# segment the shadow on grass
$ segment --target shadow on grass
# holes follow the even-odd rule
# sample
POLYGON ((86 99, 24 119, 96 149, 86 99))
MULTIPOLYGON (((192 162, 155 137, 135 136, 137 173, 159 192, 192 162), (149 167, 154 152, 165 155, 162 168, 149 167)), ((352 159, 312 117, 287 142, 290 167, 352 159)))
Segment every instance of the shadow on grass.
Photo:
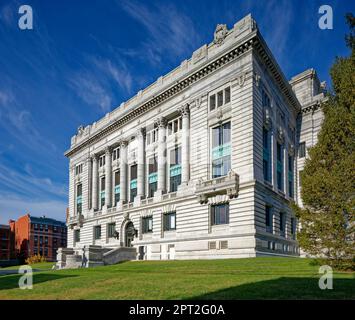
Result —
POLYGON ((333 279, 333 289, 321 290, 318 285, 319 278, 313 278, 283 277, 277 279, 250 283, 224 289, 196 296, 190 297, 187 299, 202 300, 209 300, 220 299, 224 300, 245 299, 355 299, 355 279, 333 279))
MULTIPOLYGON (((12 275, 2 276, 0 279, 0 291, 2 290, 6 290, 10 289, 19 288, 19 280, 22 275, 23 277, 23 274, 15 274, 17 275, 12 275)), ((45 282, 61 279, 73 277, 78 277, 75 275, 64 275, 45 273, 40 273, 38 274, 34 273, 33 276, 33 285, 34 285, 45 282)))

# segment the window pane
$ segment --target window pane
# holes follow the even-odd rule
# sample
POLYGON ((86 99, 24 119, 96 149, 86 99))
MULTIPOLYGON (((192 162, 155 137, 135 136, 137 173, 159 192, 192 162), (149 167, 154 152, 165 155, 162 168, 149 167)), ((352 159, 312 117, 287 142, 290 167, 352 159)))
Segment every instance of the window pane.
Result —
POLYGON ((136 179, 137 179, 137 165, 133 165, 132 167, 131 165, 131 180, 136 179))
POLYGON ((215 127, 217 128, 212 128, 212 148, 216 147, 220 145, 220 127, 215 127))
POLYGON ((301 158, 305 157, 306 153, 306 151, 305 142, 301 142, 299 146, 299 157, 301 158))
POLYGON ((216 105, 216 97, 217 96, 213 95, 211 96, 210 97, 210 111, 214 110, 216 105))
POLYGON ((225 90, 225 103, 229 103, 230 101, 230 87, 227 87, 225 90))
POLYGON ((230 142, 231 130, 230 131, 231 126, 230 122, 226 122, 228 123, 223 124, 223 142, 221 143, 225 144, 230 142))
POLYGON ((217 107, 219 107, 223 105, 223 91, 221 91, 217 93, 217 107))

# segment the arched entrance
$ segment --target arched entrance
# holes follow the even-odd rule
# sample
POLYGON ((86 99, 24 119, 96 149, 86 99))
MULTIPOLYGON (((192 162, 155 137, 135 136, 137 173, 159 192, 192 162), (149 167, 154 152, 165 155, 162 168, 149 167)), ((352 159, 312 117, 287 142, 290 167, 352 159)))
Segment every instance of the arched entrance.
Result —
POLYGON ((130 220, 125 226, 125 231, 124 229, 125 234, 124 245, 126 247, 131 247, 133 246, 132 243, 134 239, 135 233, 135 231, 133 223, 130 220))

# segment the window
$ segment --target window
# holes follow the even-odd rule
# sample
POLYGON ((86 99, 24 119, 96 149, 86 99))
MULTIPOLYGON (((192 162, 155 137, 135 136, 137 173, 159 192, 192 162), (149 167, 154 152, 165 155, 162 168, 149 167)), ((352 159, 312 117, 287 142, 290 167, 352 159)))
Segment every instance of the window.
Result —
POLYGON ((76 242, 80 242, 80 229, 76 229, 75 231, 74 229, 74 241, 76 242))
POLYGON ((105 204, 105 177, 102 177, 101 179, 100 188, 101 192, 100 190, 100 200, 101 206, 102 208, 105 204))
POLYGON ((263 176, 265 181, 269 181, 271 180, 270 167, 270 138, 269 131, 264 128, 263 129, 263 176))
POLYGON ((289 155, 288 158, 288 189, 289 195, 292 199, 294 195, 293 188, 294 190, 293 175, 293 169, 294 161, 293 156, 289 155))
POLYGON ((130 178, 131 176, 130 185, 130 202, 133 202, 135 197, 136 197, 137 193, 137 165, 132 165, 131 168, 131 173, 130 178))
POLYGON ((168 212, 170 213, 165 213, 163 217, 164 225, 164 231, 176 230, 176 212, 168 212))
POLYGON ((282 154, 283 150, 283 146, 279 143, 277 143, 277 186, 279 190, 282 190, 283 188, 283 158, 282 154))
POLYGON ((302 158, 306 156, 306 147, 305 142, 301 142, 299 145, 299 158, 302 158))
POLYGON ((39 240, 40 243, 40 246, 44 245, 43 244, 43 236, 40 236, 39 238, 40 242, 39 240))
POLYGON ((270 206, 266 206, 265 209, 265 217, 266 231, 272 233, 273 231, 273 222, 271 208, 270 206))
POLYGON ((109 223, 107 226, 108 238, 113 238, 115 236, 116 228, 116 224, 114 223, 109 223))
POLYGON ((79 216, 82 212, 82 184, 78 184, 77 187, 76 204, 76 209, 78 215, 79 213, 79 216))
POLYGON ((286 218, 286 214, 281 212, 280 213, 280 217, 279 215, 280 223, 280 235, 284 237, 285 236, 285 232, 286 218))
POLYGON ((75 174, 78 175, 82 173, 83 169, 83 164, 80 164, 76 166, 75 169, 75 174))
POLYGON ((170 178, 170 192, 176 192, 178 188, 178 187, 181 183, 181 147, 176 147, 170 151, 170 168, 169 172, 170 178))
POLYGON ((158 126, 155 124, 153 129, 147 132, 146 137, 146 144, 148 145, 157 142, 158 138, 158 126))
POLYGON ((101 227, 99 224, 98 226, 94 226, 94 239, 97 240, 101 239, 101 227))
POLYGON ((147 217, 143 217, 142 220, 142 233, 149 233, 153 231, 153 217, 151 216, 147 217))
POLYGON ((296 220, 293 216, 291 219, 291 235, 292 239, 295 239, 296 231, 296 220))
POLYGON ((229 222, 229 204, 218 204, 216 205, 211 205, 210 211, 211 213, 211 225, 215 225, 228 224, 229 222))
POLYGON ((215 178, 227 175, 228 172, 231 168, 231 147, 230 140, 231 132, 230 134, 231 128, 231 124, 232 123, 228 122, 223 124, 216 127, 212 128, 212 178, 215 178))
POLYGON ((38 230, 38 224, 34 224, 34 229, 37 230, 38 230))
POLYGON ((210 95, 209 100, 209 107, 210 111, 212 111, 216 109, 216 107, 220 107, 226 104, 230 103, 231 99, 231 95, 230 86, 227 87, 221 90, 216 93, 210 95))
POLYGON ((99 167, 101 167, 105 166, 105 155, 103 155, 99 157, 99 167))
POLYGON ((300 170, 299 173, 299 185, 301 188, 302 184, 302 178, 303 170, 300 170))
POLYGON ((38 244, 38 236, 34 236, 34 245, 37 246, 38 244))
POLYGON ((57 231, 57 226, 53 226, 53 232, 57 232, 58 230, 57 231))
POLYGON ((45 244, 47 247, 48 243, 48 237, 46 235, 45 240, 45 244))
POLYGON ((168 122, 168 135, 170 135, 176 133, 182 129, 182 117, 178 117, 180 118, 177 118, 168 122))
POLYGON ((262 105, 265 109, 265 107, 269 107, 270 109, 270 99, 267 93, 263 90, 262 91, 262 105))
POLYGON ((112 153, 112 160, 114 161, 119 159, 120 155, 120 150, 119 148, 115 148, 112 153))
POLYGON ((38 253, 38 248, 35 247, 34 250, 34 255, 37 255, 38 253))
POLYGON ((114 182, 115 186, 114 190, 115 204, 114 202, 115 206, 120 200, 120 171, 115 171, 114 176, 114 182))
POLYGON ((157 159, 155 155, 153 157, 148 160, 148 197, 153 197, 155 192, 157 189, 157 182, 158 176, 157 172, 158 170, 157 159))
POLYGON ((40 231, 43 231, 43 225, 41 224, 38 226, 40 227, 40 231))

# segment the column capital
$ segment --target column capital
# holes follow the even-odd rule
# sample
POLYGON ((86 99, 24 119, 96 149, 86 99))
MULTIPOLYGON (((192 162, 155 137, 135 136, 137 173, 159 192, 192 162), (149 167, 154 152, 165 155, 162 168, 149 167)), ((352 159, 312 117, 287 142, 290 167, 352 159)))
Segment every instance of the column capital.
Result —
POLYGON ((190 104, 186 103, 184 104, 180 107, 178 109, 179 112, 182 117, 186 117, 189 116, 190 110, 189 105, 190 104))
POLYGON ((112 152, 113 149, 112 146, 106 146, 105 149, 105 155, 110 156, 112 152))
POLYGON ((91 157, 91 159, 95 162, 97 162, 99 158, 99 155, 97 154, 93 154, 91 157))
POLYGON ((154 124, 158 126, 160 128, 165 128, 167 124, 167 121, 165 117, 161 117, 157 118, 154 122, 154 124))
POLYGON ((136 137, 139 138, 144 137, 146 133, 146 132, 145 128, 141 127, 143 128, 138 128, 135 134, 136 137))
POLYGON ((126 140, 121 140, 119 143, 120 147, 123 148, 127 147, 128 145, 128 141, 126 140))

